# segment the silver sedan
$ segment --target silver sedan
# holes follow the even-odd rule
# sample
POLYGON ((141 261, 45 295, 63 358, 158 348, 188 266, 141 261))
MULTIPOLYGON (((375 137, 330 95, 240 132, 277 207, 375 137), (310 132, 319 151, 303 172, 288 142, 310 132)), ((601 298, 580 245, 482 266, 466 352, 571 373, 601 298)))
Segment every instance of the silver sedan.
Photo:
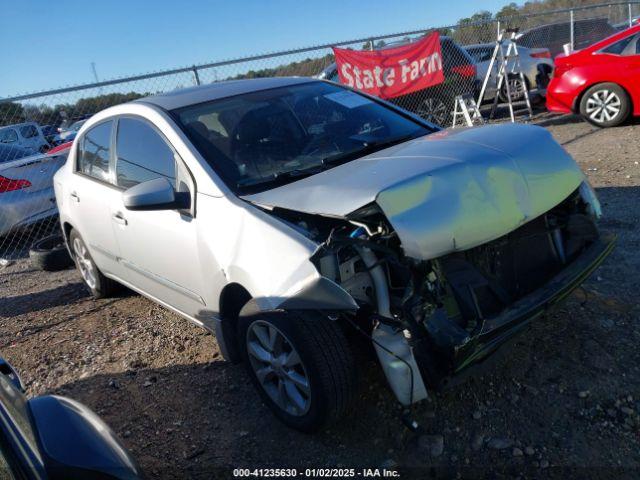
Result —
POLYGON ((326 81, 301 78, 282 78, 221 82, 137 100, 99 112, 80 129, 64 167, 55 175, 54 184, 64 235, 84 281, 95 297, 111 295, 119 284, 127 286, 214 333, 227 360, 244 363, 263 400, 284 423, 299 430, 313 431, 342 416, 357 397, 359 365, 353 352, 360 341, 370 342, 393 392, 403 406, 422 400, 463 372, 468 372, 576 286, 612 251, 613 239, 599 233, 596 222, 601 213, 598 200, 575 162, 544 128, 514 124, 444 131, 391 104, 326 81))

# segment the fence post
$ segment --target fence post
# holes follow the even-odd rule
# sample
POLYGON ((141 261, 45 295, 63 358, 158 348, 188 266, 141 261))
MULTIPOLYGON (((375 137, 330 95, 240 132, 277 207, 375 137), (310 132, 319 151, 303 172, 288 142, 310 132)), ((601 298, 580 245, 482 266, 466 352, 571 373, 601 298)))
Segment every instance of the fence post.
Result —
POLYGON ((571 51, 575 50, 574 49, 574 12, 572 9, 570 12, 570 39, 571 51))
POLYGON ((194 65, 192 68, 196 85, 201 85, 197 67, 194 65))
POLYGON ((629 27, 632 27, 633 25, 632 8, 632 4, 630 3, 628 3, 628 15, 629 27))
POLYGON ((499 37, 499 36, 501 32, 501 21, 499 20, 497 20, 497 37, 495 38, 499 37))

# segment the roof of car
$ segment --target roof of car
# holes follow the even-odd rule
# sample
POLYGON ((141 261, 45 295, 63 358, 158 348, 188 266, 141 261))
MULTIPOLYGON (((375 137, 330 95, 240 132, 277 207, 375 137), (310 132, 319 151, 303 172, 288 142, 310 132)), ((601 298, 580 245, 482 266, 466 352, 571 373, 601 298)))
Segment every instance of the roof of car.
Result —
POLYGON ((318 81, 311 78, 301 77, 279 77, 277 78, 264 78, 222 81, 206 85, 199 86, 176 90, 162 94, 142 98, 134 101, 134 103, 148 103, 156 105, 167 110, 171 110, 187 106, 205 102, 258 91, 316 81, 318 81))

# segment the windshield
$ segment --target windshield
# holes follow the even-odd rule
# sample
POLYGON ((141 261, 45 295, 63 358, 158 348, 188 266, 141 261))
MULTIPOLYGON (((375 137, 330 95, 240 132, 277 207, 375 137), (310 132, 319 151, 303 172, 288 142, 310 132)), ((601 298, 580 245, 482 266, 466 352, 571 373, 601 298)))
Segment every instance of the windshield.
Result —
POLYGON ((289 182, 397 143, 432 132, 414 121, 359 94, 325 82, 314 82, 299 85, 255 92, 182 108, 173 112, 177 121, 202 155, 232 190, 242 193, 261 191, 289 182))

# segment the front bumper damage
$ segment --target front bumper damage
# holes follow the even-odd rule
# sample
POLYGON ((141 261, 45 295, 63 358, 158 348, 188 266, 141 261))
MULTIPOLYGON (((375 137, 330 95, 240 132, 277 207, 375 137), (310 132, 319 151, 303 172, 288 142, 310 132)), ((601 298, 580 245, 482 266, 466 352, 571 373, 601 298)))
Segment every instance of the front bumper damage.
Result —
POLYGON ((613 250, 616 238, 612 235, 602 235, 579 256, 542 287, 520 299, 495 317, 482 319, 473 335, 455 324, 435 315, 425 322, 426 334, 420 338, 413 338, 410 343, 422 378, 427 387, 438 390, 456 383, 455 380, 466 376, 482 364, 484 360, 523 331, 534 320, 541 316, 552 306, 567 296, 585 280, 604 260, 613 250))

